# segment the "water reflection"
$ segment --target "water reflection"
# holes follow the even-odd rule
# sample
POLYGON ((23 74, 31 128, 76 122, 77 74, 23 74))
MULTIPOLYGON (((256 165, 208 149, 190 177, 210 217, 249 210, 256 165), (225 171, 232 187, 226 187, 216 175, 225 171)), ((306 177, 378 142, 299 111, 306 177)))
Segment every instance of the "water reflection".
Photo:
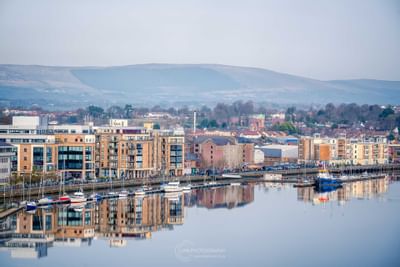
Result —
MULTIPOLYGON (((153 231, 172 230, 176 227, 184 224, 185 208, 194 207, 210 209, 231 209, 245 206, 254 201, 254 188, 258 187, 263 189, 266 193, 273 188, 280 190, 293 190, 291 184, 277 184, 259 183, 193 190, 189 193, 178 193, 158 194, 122 199, 110 199, 99 202, 88 203, 82 206, 61 205, 37 209, 36 214, 30 214, 23 211, 3 219, 0 223, 0 245, 2 250, 9 251, 12 258, 39 258, 47 256, 49 247, 58 246, 91 246, 94 239, 106 240, 110 247, 123 247, 133 240, 151 239, 153 231)), ((367 199, 381 195, 388 190, 389 179, 380 179, 367 181, 350 183, 334 191, 325 193, 317 193, 313 187, 296 188, 298 201, 315 204, 319 204, 327 202, 336 202, 341 205, 354 198, 361 199, 367 199)))
POLYGON ((299 201, 310 202, 314 204, 319 204, 329 202, 336 202, 340 205, 344 205, 345 203, 349 201, 353 198, 362 199, 368 199, 384 194, 388 189, 389 181, 388 177, 384 179, 380 179, 364 181, 360 181, 346 184, 344 184, 340 187, 330 192, 317 192, 313 187, 309 187, 297 188, 297 196, 299 201))
POLYGON ((46 208, 40 208, 33 214, 22 211, 5 219, 1 223, 1 246, 5 249, 11 251, 11 258, 38 258, 47 256, 48 248, 55 246, 90 246, 94 239, 106 239, 111 247, 124 247, 130 239, 148 239, 152 237, 152 232, 163 230, 171 230, 175 227, 184 223, 185 206, 196 206, 210 209, 217 208, 232 208, 246 205, 254 200, 254 185, 242 185, 215 188, 194 190, 188 194, 178 193, 157 194, 123 199, 108 199, 97 203, 93 202, 82 205, 68 205, 50 206, 46 208))

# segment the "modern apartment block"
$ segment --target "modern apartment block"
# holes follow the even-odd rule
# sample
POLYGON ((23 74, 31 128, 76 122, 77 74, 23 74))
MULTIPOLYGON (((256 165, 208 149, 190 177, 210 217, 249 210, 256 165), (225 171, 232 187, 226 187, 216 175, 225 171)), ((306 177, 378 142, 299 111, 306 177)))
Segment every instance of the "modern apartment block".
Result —
POLYGON ((343 137, 337 138, 322 138, 317 135, 313 137, 302 137, 299 142, 299 146, 298 163, 324 162, 331 164, 347 164, 358 165, 381 164, 388 163, 388 146, 386 138, 382 137, 378 137, 354 139, 347 139, 343 137))
POLYGON ((14 154, 12 145, 11 145, 7 143, 0 142, 0 185, 2 184, 9 183, 9 178, 11 174, 12 162, 12 158, 14 154))
POLYGON ((179 176, 183 175, 184 165, 184 135, 183 131, 162 130, 155 130, 146 128, 134 127, 104 127, 96 130, 96 177, 114 177, 127 179, 136 178, 144 178, 156 175, 175 176, 179 176))
POLYGON ((49 125, 45 120, 38 117, 14 117, 12 125, 0 125, 0 142, 6 142, 12 145, 11 172, 17 175, 29 176, 34 173, 43 174, 50 174, 68 179, 74 178, 81 179, 90 179, 102 177, 125 178, 143 178, 157 175, 176 176, 183 175, 184 165, 184 130, 155 130, 151 128, 135 127, 129 127, 124 123, 112 121, 112 125, 103 127, 95 127, 91 125, 49 125))

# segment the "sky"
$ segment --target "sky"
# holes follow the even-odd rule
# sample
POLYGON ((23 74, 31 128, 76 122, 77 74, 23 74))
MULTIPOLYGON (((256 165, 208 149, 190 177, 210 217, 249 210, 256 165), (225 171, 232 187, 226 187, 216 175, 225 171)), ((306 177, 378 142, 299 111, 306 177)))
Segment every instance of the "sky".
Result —
POLYGON ((362 78, 400 80, 400 0, 279 0, 275 1, 247 0, 148 0, 144 1, 62 0, 38 0, 32 1, 0 0, 0 64, 28 64, 62 66, 108 66, 150 63, 209 63, 257 67, 324 80, 362 78))

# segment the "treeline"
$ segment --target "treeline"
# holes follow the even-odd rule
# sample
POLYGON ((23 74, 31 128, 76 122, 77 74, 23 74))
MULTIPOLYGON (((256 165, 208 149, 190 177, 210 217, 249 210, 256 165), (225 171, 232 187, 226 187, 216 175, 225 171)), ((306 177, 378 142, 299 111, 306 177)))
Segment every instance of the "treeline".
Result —
MULTIPOLYGON (((271 126, 273 130, 284 131, 290 133, 301 133, 301 131, 294 126, 296 122, 302 122, 307 126, 311 128, 321 127, 321 125, 330 125, 331 129, 339 128, 352 127, 379 130, 392 130, 400 126, 400 113, 395 111, 394 107, 390 106, 368 105, 359 105, 354 103, 335 105, 330 103, 321 108, 299 109, 295 107, 290 107, 285 110, 285 122, 277 123, 271 126)), ((167 108, 157 105, 151 108, 139 107, 127 104, 123 106, 114 105, 105 109, 101 107, 91 105, 84 109, 80 108, 72 112, 58 112, 55 119, 60 123, 81 123, 89 120, 99 124, 103 123, 107 123, 108 119, 113 118, 129 119, 143 116, 150 112, 163 112, 179 118, 182 124, 187 127, 191 127, 193 120, 193 109, 185 106, 180 108, 170 107, 167 108)), ((277 109, 266 109, 264 106, 255 104, 251 101, 237 101, 230 104, 222 103, 218 103, 212 108, 205 105, 200 108, 196 108, 197 116, 197 126, 200 128, 227 128, 246 127, 248 123, 249 114, 263 114, 267 117, 272 114, 280 111, 277 109)), ((11 117, 1 114, 0 121, 3 125, 11 122, 11 117)), ((51 112, 42 111, 43 115, 51 112)))
POLYGON ((307 126, 313 127, 317 124, 325 124, 330 123, 332 128, 345 127, 359 127, 361 126, 369 129, 384 130, 392 130, 400 126, 400 114, 395 112, 395 108, 391 106, 367 105, 358 105, 354 103, 336 105, 329 103, 324 107, 319 109, 297 110, 293 107, 286 110, 286 121, 292 121, 303 122, 307 124, 307 126))

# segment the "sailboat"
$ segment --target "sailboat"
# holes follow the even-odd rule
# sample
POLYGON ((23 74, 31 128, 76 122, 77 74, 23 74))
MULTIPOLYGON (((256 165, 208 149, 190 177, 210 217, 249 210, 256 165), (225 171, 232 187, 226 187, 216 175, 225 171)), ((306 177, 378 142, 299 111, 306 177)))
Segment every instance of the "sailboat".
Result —
MULTIPOLYGON (((66 202, 68 202, 72 199, 66 194, 65 189, 65 184, 64 186, 65 178, 65 173, 64 171, 60 177, 61 182, 60 183, 60 195, 62 191, 63 192, 61 196, 59 197, 59 201, 66 202)), ((64 167, 65 165, 65 158, 64 160, 64 167)))
POLYGON ((109 166, 109 171, 110 187, 110 192, 109 190, 108 194, 110 197, 114 197, 118 196, 117 193, 113 191, 112 175, 111 174, 111 166, 109 166))
POLYGON ((128 197, 129 193, 125 188, 124 183, 125 179, 123 174, 122 176, 122 189, 124 189, 120 192, 119 193, 118 195, 120 199, 124 199, 128 197))
POLYGON ((73 203, 81 203, 86 201, 87 200, 83 192, 82 191, 81 189, 80 191, 74 192, 73 196, 70 198, 70 202, 73 203))
POLYGON ((31 193, 30 195, 31 187, 32 173, 31 171, 30 178, 28 196, 28 200, 26 204, 26 212, 31 213, 35 213, 37 208, 37 206, 36 202, 32 201, 30 201, 30 197, 31 193))
POLYGON ((94 187, 95 189, 94 182, 95 180, 96 182, 96 176, 93 182, 92 180, 92 194, 88 197, 93 201, 100 201, 102 198, 103 197, 99 194, 95 192, 94 187))
POLYGON ((43 170, 41 180, 39 191, 39 195, 41 190, 41 197, 38 201, 38 203, 42 205, 49 204, 52 202, 52 198, 50 197, 45 197, 44 194, 44 164, 43 166, 43 170))

